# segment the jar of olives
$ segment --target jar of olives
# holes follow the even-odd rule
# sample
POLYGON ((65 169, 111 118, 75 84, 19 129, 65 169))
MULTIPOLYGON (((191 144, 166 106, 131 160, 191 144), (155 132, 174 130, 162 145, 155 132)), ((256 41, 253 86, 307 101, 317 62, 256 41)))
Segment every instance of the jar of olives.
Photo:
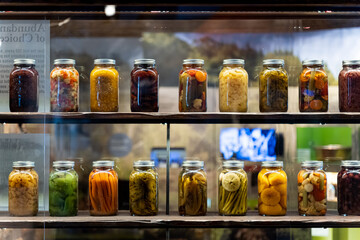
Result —
POLYGON ((155 168, 154 161, 144 160, 140 160, 133 163, 133 170, 130 175, 129 180, 129 201, 130 211, 131 215, 144 216, 150 216, 157 215, 158 211, 158 174, 155 168))
POLYGON ((244 161, 228 160, 223 161, 223 167, 218 179, 219 193, 218 191, 219 200, 219 215, 225 215, 232 216, 245 215, 247 210, 247 196, 248 182, 246 173, 243 169, 244 165, 244 161))
POLYGON ((179 175, 178 188, 178 200, 179 214, 183 216, 201 216, 206 215, 207 209, 207 176, 204 170, 204 162, 196 160, 188 160, 183 162, 181 171, 179 175))

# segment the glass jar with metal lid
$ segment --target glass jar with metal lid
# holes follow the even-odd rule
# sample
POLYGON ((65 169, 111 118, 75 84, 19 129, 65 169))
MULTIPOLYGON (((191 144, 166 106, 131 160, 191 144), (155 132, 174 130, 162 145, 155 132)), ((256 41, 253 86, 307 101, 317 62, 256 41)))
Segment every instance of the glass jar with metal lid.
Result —
POLYGON ((218 183, 218 198, 219 214, 221 215, 234 216, 245 215, 247 211, 247 194, 248 184, 247 175, 245 171, 243 170, 244 166, 244 161, 228 160, 224 160, 221 173, 219 174, 218 183))
POLYGON ((343 60, 343 69, 340 71, 338 79, 339 95, 339 110, 342 112, 360 112, 360 60, 343 60))
POLYGON ((118 176, 114 169, 114 161, 103 160, 99 161, 93 161, 93 170, 90 174, 89 179, 89 186, 90 208, 90 215, 105 216, 112 215, 116 215, 118 210, 118 176))
POLYGON ((49 183, 49 210, 50 216, 76 216, 78 211, 78 176, 74 168, 74 161, 53 161, 53 169, 50 174, 49 183))
POLYGON ((92 112, 118 112, 119 98, 119 76, 118 72, 115 68, 115 60, 111 59, 94 59, 94 68, 90 75, 90 103, 92 112))
POLYGON ((154 161, 146 160, 140 160, 133 163, 133 170, 130 175, 129 180, 129 199, 130 211, 131 215, 146 216, 150 216, 157 215, 158 211, 158 174, 156 170, 154 161))
POLYGON ((300 215, 307 216, 320 216, 325 215, 327 210, 326 185, 326 175, 323 169, 323 161, 306 161, 301 164, 302 169, 299 171, 297 179, 298 185, 298 210, 300 215))
POLYGON ((131 73, 131 112, 158 112, 159 108, 158 98, 159 84, 159 75, 157 71, 154 59, 136 59, 134 62, 134 68, 131 73))
POLYGON ((267 59, 263 61, 263 69, 259 76, 259 104, 260 112, 286 112, 288 109, 288 75, 284 67, 284 59, 267 59))
POLYGON ((245 61, 242 59, 224 59, 223 62, 223 67, 219 75, 219 108, 221 112, 247 112, 248 88, 248 74, 244 68, 245 61))
POLYGON ((204 169, 204 162, 197 160, 185 160, 182 165, 182 169, 179 175, 178 187, 178 200, 179 214, 183 216, 197 216, 206 215, 207 209, 207 177, 206 173, 204 169))
POLYGON ((341 169, 337 175, 338 191, 338 211, 340 215, 360 215, 360 161, 349 160, 347 161, 342 161, 341 165, 341 169))
POLYGON ((10 215, 17 216, 33 216, 37 215, 38 211, 38 174, 34 169, 35 165, 34 162, 28 161, 18 161, 13 163, 13 169, 9 176, 9 211, 10 215))
POLYGON ((260 215, 269 216, 281 216, 286 214, 287 208, 287 176, 283 168, 283 162, 279 161, 266 161, 262 163, 262 169, 258 175, 258 195, 259 193, 258 202, 258 210, 260 215))
POLYGON ((9 83, 9 107, 11 112, 38 112, 38 99, 39 75, 35 67, 35 59, 14 59, 14 67, 10 74, 9 83))
POLYGON ((54 68, 50 74, 50 108, 52 112, 77 112, 79 107, 79 74, 75 67, 75 60, 71 59, 54 59, 54 68))
POLYGON ((303 68, 302 72, 299 78, 299 108, 300 112, 324 112, 328 111, 328 77, 324 69, 324 60, 306 60, 302 62, 303 68))
POLYGON ((207 108, 207 74, 204 68, 204 60, 200 59, 185 59, 183 62, 183 67, 179 75, 179 112, 206 112, 207 108))

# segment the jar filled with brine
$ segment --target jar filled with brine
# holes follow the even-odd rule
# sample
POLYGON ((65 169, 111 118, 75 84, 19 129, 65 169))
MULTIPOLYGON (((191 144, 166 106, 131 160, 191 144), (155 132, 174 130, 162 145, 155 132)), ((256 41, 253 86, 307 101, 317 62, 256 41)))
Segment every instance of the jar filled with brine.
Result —
POLYGON ((258 210, 260 215, 269 216, 282 216, 286 214, 287 208, 287 176, 283 168, 283 162, 279 161, 266 161, 262 163, 262 169, 258 175, 258 195, 259 193, 258 202, 258 210))
POLYGON ((360 161, 342 161, 341 165, 341 169, 337 175, 338 191, 338 211, 340 215, 360 215, 360 161))
POLYGON ((204 162, 196 160, 188 160, 183 162, 181 171, 179 175, 178 188, 178 200, 179 214, 182 216, 201 216, 206 215, 207 209, 207 176, 204 170, 204 162))
POLYGON ((13 163, 13 169, 9 176, 9 199, 8 197, 9 205, 9 211, 10 215, 17 216, 33 216, 37 215, 38 211, 38 174, 34 169, 35 165, 34 162, 26 161, 18 161, 13 163))
POLYGON ((342 112, 360 112, 360 60, 347 60, 343 62, 343 68, 339 74, 338 80, 339 94, 339 110, 342 112))
POLYGON ((111 59, 94 59, 94 68, 90 75, 90 103, 92 112, 118 112, 119 104, 119 76, 118 72, 115 68, 115 60, 111 59))
POLYGON ((76 216, 78 211, 78 176, 74 168, 74 161, 55 161, 53 164, 53 169, 50 174, 49 183, 49 210, 50 216, 76 216))
POLYGON ((288 75, 284 67, 284 59, 267 59, 263 61, 263 69, 259 76, 259 104, 260 112, 286 112, 288 109, 288 75))
POLYGON ((221 112, 247 112, 248 88, 248 74, 244 68, 245 61, 242 59, 225 59, 223 62, 223 67, 219 75, 219 107, 221 112))
POLYGON ((328 111, 328 77, 324 69, 324 64, 323 60, 306 60, 302 62, 303 68, 302 72, 299 78, 299 108, 300 112, 324 112, 328 111))
POLYGON ((244 165, 244 161, 229 160, 225 160, 223 164, 222 170, 219 176, 218 183, 218 196, 219 214, 221 215, 234 216, 245 215, 247 211, 247 193, 248 185, 247 174, 243 169, 244 165))
POLYGON ((154 161, 142 160, 133 162, 133 170, 130 175, 129 180, 129 203, 130 211, 131 215, 144 216, 150 216, 157 215, 158 211, 158 174, 155 168, 154 161))
POLYGON ((207 74, 204 68, 204 60, 200 59, 185 59, 183 62, 183 67, 179 75, 179 112, 206 112, 207 108, 207 74))
POLYGON ((54 68, 50 75, 50 108, 52 112, 77 112, 79 107, 79 74, 75 67, 75 60, 71 59, 54 59, 54 68))
POLYGON ((323 161, 306 161, 301 164, 302 169, 299 171, 297 179, 298 185, 298 210, 300 215, 307 216, 322 216, 326 214, 327 210, 326 185, 326 175, 323 169, 323 161))
POLYGON ((114 161, 101 160, 93 162, 93 170, 90 174, 89 179, 89 187, 90 209, 90 215, 95 216, 105 216, 116 215, 118 210, 118 176, 114 169, 114 161))
POLYGON ((138 59, 134 61, 134 68, 131 73, 131 112, 158 112, 159 108, 158 100, 159 82, 159 75, 156 69, 154 59, 138 59))
POLYGON ((35 59, 14 59, 14 67, 10 74, 9 83, 9 106, 11 112, 38 112, 38 93, 39 79, 39 75, 35 67, 35 59))

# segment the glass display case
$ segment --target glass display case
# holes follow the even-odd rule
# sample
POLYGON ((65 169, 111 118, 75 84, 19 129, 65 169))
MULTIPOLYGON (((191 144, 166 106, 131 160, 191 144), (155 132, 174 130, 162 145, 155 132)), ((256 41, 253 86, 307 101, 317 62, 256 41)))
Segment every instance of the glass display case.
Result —
MULTIPOLYGON (((84 239, 88 238, 109 239, 120 234, 126 239, 309 239, 326 234, 350 236, 360 228, 359 209, 353 209, 348 217, 345 208, 339 215, 337 202, 338 194, 337 184, 342 160, 359 160, 360 113, 355 111, 360 102, 355 96, 359 92, 357 80, 360 46, 357 40, 360 35, 360 5, 351 1, 320 1, 315 4, 304 1, 227 1, 208 3, 186 1, 169 3, 162 1, 128 1, 120 4, 115 1, 0 1, 0 8, 0 186, 0 239, 84 239), (303 196, 320 187, 327 210, 313 216, 299 212, 300 206, 316 207, 318 200, 303 196), (297 177, 304 161, 319 160, 323 165, 320 176, 303 176, 297 177), (181 193, 192 213, 179 213, 179 181, 183 186, 181 193), (272 166, 274 160, 281 163, 281 177, 276 177, 271 167, 261 174, 261 166, 272 166), (190 159, 201 162, 201 169, 185 168, 190 174, 179 175, 190 159), (222 173, 231 160, 238 170, 222 173), (146 167, 133 164, 140 159, 147 159, 146 167), (134 167, 140 173, 128 183, 134 167), (131 192, 131 213, 129 209, 129 192, 131 192)), ((348 186, 347 192, 357 192, 348 186)), ((350 176, 355 182, 358 174, 350 176)))

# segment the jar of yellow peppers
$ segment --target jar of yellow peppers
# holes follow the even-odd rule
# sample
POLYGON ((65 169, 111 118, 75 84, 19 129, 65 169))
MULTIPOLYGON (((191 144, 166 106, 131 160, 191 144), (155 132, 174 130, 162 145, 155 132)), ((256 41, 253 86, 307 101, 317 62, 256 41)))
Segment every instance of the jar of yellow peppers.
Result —
POLYGON ((283 162, 279 161, 266 161, 262 163, 262 169, 258 175, 258 209, 260 215, 269 216, 282 216, 286 214, 287 208, 287 176, 283 169, 283 162))
POLYGON ((111 59, 94 59, 94 68, 90 75, 90 103, 92 112, 118 112, 119 90, 119 75, 115 67, 115 60, 111 59))

